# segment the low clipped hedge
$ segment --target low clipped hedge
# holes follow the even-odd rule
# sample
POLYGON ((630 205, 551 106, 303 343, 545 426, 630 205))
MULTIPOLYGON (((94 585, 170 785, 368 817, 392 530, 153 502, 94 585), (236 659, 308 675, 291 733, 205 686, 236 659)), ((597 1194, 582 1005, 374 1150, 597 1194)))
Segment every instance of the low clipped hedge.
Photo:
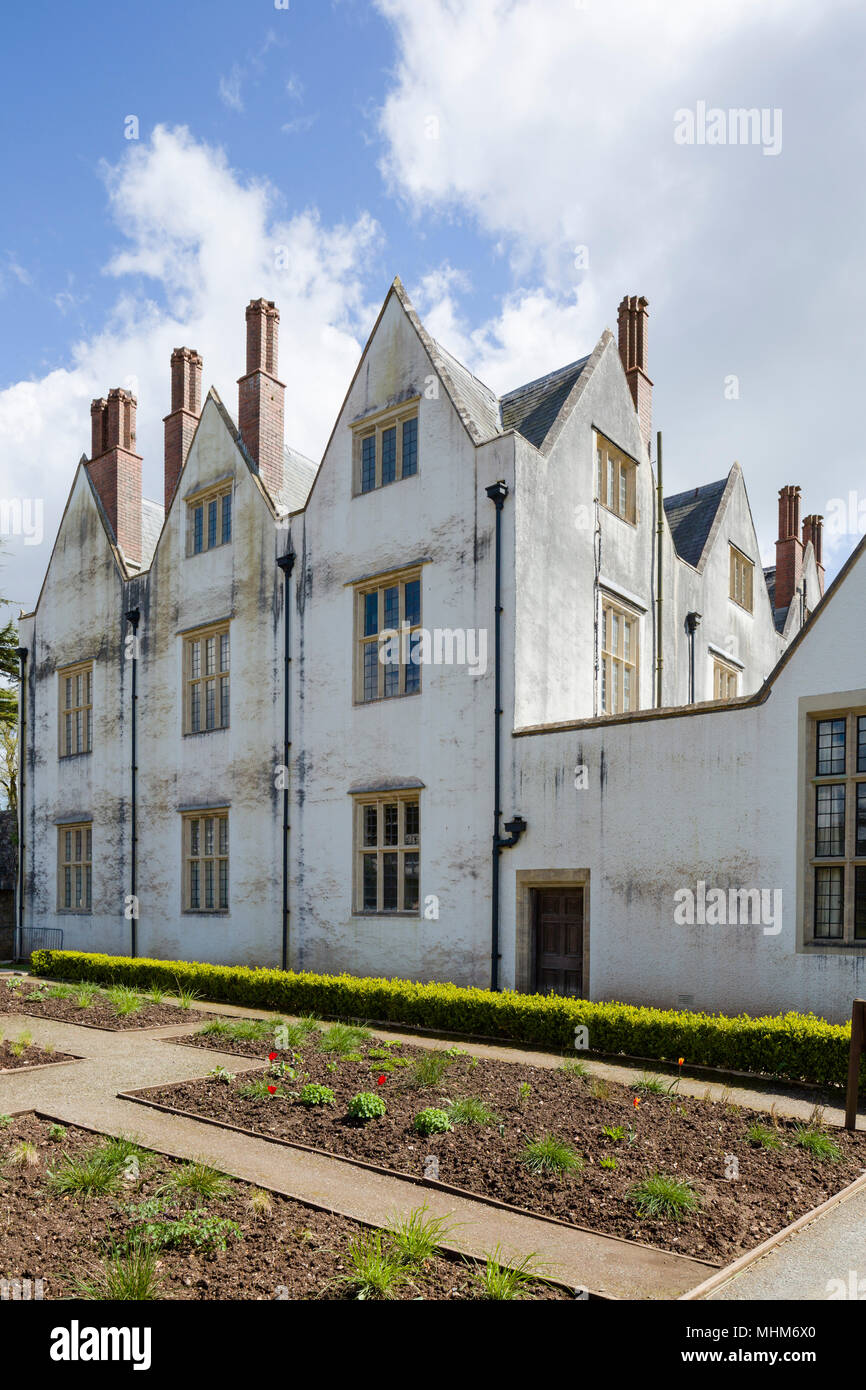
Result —
MULTIPOLYGON (((191 989, 207 1000, 292 1014, 316 1013, 330 1018, 357 1019, 505 1040, 574 1054, 576 1027, 586 1025, 590 1052, 674 1062, 682 1056, 687 1064, 768 1075, 788 1080, 842 1086, 847 1079, 850 1025, 833 1025, 811 1014, 792 1013, 758 1018, 657 1009, 613 1002, 599 1003, 553 995, 531 995, 461 987, 448 983, 417 983, 405 980, 334 975, 39 949, 31 954, 32 973, 60 979, 120 983, 139 988, 191 989)), ((866 1065, 861 1072, 861 1085, 866 1079, 866 1065)))

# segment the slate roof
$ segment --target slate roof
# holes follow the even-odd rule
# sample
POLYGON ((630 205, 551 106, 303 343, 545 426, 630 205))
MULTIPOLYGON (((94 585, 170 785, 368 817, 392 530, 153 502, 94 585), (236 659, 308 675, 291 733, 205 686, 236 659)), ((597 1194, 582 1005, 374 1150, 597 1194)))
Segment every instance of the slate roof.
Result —
POLYGON ((476 429, 480 443, 501 433, 499 402, 494 392, 476 377, 439 343, 435 342, 435 347, 452 379, 464 407, 476 429))
POLYGON ((664 506, 678 556, 693 566, 697 567, 728 481, 726 477, 721 480, 665 498, 664 506))
POLYGON ((285 461, 283 486, 278 497, 274 499, 280 507, 292 512, 297 511, 304 507, 317 471, 317 464, 293 448, 286 446, 284 452, 285 461))
POLYGON ((589 355, 509 392, 501 398, 502 430, 515 429, 537 448, 541 448, 564 403, 589 360, 589 355))
POLYGON ((142 498, 142 554, 141 569, 145 570, 150 567, 164 520, 164 506, 150 499, 142 498))

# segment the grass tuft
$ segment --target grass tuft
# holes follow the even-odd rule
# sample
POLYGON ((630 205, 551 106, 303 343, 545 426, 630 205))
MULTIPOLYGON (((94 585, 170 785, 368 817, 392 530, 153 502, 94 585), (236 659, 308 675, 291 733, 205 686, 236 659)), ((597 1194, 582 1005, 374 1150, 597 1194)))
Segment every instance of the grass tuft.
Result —
POLYGON ((536 1174, 550 1173, 561 1174, 583 1170, 585 1159, 571 1145, 551 1133, 540 1138, 529 1141, 522 1151, 521 1160, 530 1171, 536 1174))
POLYGON ((699 1197, 688 1181, 657 1172, 633 1185, 627 1193, 628 1200, 634 1205, 639 1215, 651 1219, 671 1219, 677 1221, 699 1209, 699 1197))

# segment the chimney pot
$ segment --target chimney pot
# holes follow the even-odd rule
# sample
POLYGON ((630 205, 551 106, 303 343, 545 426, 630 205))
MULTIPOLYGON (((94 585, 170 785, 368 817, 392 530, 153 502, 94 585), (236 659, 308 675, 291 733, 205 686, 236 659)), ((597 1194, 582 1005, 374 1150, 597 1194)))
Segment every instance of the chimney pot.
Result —
POLYGON ((126 561, 139 566, 142 558, 141 535, 142 505, 142 459, 135 453, 137 401, 130 392, 122 388, 112 388, 107 397, 94 400, 91 405, 92 453, 87 467, 113 532, 115 540, 126 561))
POLYGON ((799 585, 802 574, 803 543, 800 537, 800 508, 801 488, 796 485, 785 485, 779 491, 779 528, 776 546, 776 607, 780 609, 788 607, 799 585))

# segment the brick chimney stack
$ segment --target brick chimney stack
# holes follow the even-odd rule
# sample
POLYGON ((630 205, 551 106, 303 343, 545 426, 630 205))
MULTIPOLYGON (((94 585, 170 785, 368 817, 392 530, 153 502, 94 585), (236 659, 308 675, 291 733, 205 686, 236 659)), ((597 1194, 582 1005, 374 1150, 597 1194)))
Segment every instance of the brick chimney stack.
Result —
POLYGON ((202 359, 195 349, 180 347, 173 350, 171 357, 171 411, 164 419, 165 438, 164 461, 164 496, 166 513, 169 507, 201 413, 201 393, 202 359))
POLYGON ((131 393, 121 388, 113 388, 106 397, 94 400, 91 405, 92 451, 88 469, 124 559, 139 566, 142 558, 141 526, 142 516, 142 458, 135 451, 137 401, 131 393))
POLYGON ((823 596, 825 581, 825 570, 823 564, 823 517, 813 514, 803 519, 802 536, 803 551, 811 541, 813 548, 817 569, 820 592, 823 596))
POLYGON ((624 296, 618 308, 618 343, 620 355, 639 420, 640 428, 648 454, 651 453, 652 419, 652 382, 647 374, 648 301, 645 297, 624 296))
POLYGON ((802 574, 803 543, 800 537, 800 501, 801 487, 794 485, 786 485, 779 491, 779 525, 776 553, 775 607, 780 608, 788 607, 799 586, 802 574))
POLYGON ((284 464, 284 385, 277 379, 279 312, 274 303, 264 299, 252 300, 246 310, 247 339, 246 344, 246 374, 239 379, 238 428, 243 441, 260 474, 261 479, 273 497, 279 494, 283 484, 284 464))

